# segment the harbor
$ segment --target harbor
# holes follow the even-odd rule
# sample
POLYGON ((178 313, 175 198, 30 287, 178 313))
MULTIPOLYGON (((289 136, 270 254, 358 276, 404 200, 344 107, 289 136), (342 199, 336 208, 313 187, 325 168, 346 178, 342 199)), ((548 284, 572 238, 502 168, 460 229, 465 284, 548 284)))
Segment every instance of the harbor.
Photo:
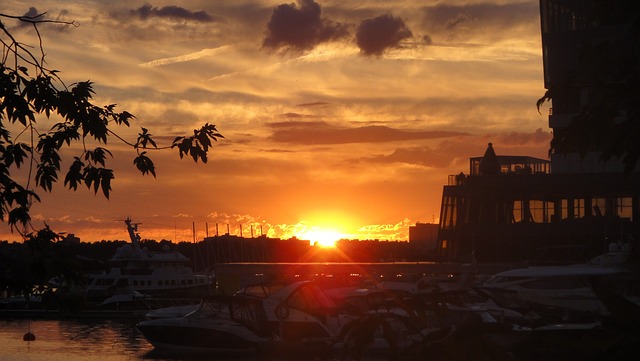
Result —
POLYGON ((180 0, 170 6, 103 3, 91 10, 67 0, 44 11, 10 0, 7 13, 0 11, 0 36, 5 52, 0 71, 0 214, 6 239, 0 241, 0 360, 107 361, 155 360, 320 361, 603 361, 636 360, 640 351, 640 52, 640 3, 633 1, 560 0, 394 4, 368 1, 348 6, 304 0, 289 4, 201 2, 199 10, 180 0), (99 65, 102 85, 94 89, 91 81, 64 83, 58 70, 48 69, 49 60, 84 59, 71 65, 71 79, 82 79, 74 68, 99 65), (170 177, 143 185, 118 169, 118 188, 112 167, 125 148, 136 153, 132 164, 142 176, 168 171, 170 177), (128 100, 145 119, 141 132, 116 129, 139 120, 131 113, 93 104, 128 89, 128 100), (211 160, 217 173, 173 165, 160 155, 156 164, 147 154, 151 150, 171 150, 201 166, 211 160), (52 192, 56 182, 74 192, 83 186, 113 203, 104 206, 102 198, 84 201, 52 192), (81 14, 91 30, 88 40, 71 31, 43 31, 80 25, 65 18, 81 14), (185 137, 172 134, 200 118, 208 122, 185 137), (45 62, 44 33, 61 37, 45 62), (146 125, 161 125, 158 140, 174 142, 159 147, 146 125), (218 116, 226 121, 225 137, 208 119, 218 116), (76 48, 92 49, 93 58, 69 51, 76 48), (443 190, 428 183, 440 178, 443 190))
MULTIPOLYGON (((640 313, 640 265, 635 247, 611 242, 606 252, 585 262, 560 265, 529 264, 525 262, 438 262, 432 261, 362 262, 257 262, 215 263, 205 269, 193 269, 191 260, 168 243, 159 250, 148 250, 138 231, 138 224, 127 218, 124 222, 130 241, 118 246, 113 255, 101 262, 106 268, 81 274, 74 272, 52 277, 46 283, 32 286, 33 293, 2 298, 0 317, 6 324, 24 328, 23 342, 34 343, 51 336, 38 330, 39 325, 73 325, 81 328, 96 323, 118 341, 122 337, 132 341, 134 357, 184 359, 207 357, 218 359, 238 354, 249 359, 294 359, 302 353, 311 354, 317 359, 344 360, 407 359, 463 360, 468 358, 494 360, 584 359, 613 360, 624 359, 635 352, 637 333, 634 326, 640 313)), ((309 245, 302 259, 333 259, 342 252, 340 248, 319 248, 309 245)), ((75 253, 75 259, 91 259, 84 255, 75 253)))

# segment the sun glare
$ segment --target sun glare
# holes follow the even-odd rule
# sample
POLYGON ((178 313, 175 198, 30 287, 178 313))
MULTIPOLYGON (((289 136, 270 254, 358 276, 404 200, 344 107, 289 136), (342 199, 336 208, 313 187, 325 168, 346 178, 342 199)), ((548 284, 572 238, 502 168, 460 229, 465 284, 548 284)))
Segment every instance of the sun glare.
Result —
POLYGON ((310 241, 311 245, 315 245, 325 248, 331 248, 335 247, 337 242, 342 239, 350 239, 351 230, 355 222, 352 215, 340 210, 332 209, 312 209, 306 211, 299 216, 303 219, 298 224, 298 226, 294 233, 297 238, 310 241))
POLYGON ((310 230, 300 235, 299 238, 310 240, 311 244, 316 244, 321 247, 335 247, 338 240, 344 238, 344 234, 336 231, 330 230, 320 230, 316 229, 314 230, 310 230))

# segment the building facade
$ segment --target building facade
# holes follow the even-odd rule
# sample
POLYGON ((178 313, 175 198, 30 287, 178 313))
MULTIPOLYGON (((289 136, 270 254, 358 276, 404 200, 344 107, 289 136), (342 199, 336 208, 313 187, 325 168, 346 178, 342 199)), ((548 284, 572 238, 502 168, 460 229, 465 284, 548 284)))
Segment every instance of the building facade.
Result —
POLYGON ((483 262, 530 261, 560 263, 582 261, 606 251, 612 242, 638 250, 640 235, 640 173, 637 165, 630 168, 616 151, 620 138, 629 135, 619 131, 622 126, 638 126, 637 102, 629 101, 628 89, 638 85, 628 83, 629 74, 640 68, 640 1, 632 0, 599 1, 595 0, 540 0, 540 6, 545 88, 547 92, 540 102, 549 100, 552 104, 549 116, 549 126, 553 131, 550 160, 519 156, 498 156, 490 143, 483 157, 471 158, 469 173, 451 176, 443 191, 438 238, 438 259, 464 261, 474 259, 483 262), (574 134, 588 134, 579 138, 574 134))

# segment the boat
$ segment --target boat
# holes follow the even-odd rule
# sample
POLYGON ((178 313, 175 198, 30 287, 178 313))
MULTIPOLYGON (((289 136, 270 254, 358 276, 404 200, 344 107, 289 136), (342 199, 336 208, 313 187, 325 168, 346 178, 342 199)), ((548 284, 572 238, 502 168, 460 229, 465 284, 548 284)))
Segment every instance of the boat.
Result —
POLYGON ((167 249, 157 252, 150 251, 140 246, 140 236, 138 232, 138 223, 134 223, 128 217, 125 222, 131 242, 119 247, 116 252, 107 262, 107 269, 99 273, 91 273, 87 275, 86 291, 88 299, 94 299, 103 300, 116 294, 121 290, 127 290, 134 291, 145 296, 187 296, 191 297, 209 293, 210 289, 213 285, 213 276, 205 274, 196 274, 189 265, 191 260, 180 252, 167 249))
POLYGON ((111 308, 111 307, 120 308, 120 306, 128 307, 134 307, 137 301, 142 300, 146 297, 143 294, 137 291, 130 289, 121 289, 116 292, 111 296, 107 298, 100 303, 100 307, 111 308))
POLYGON ((181 317, 197 310, 200 306, 199 302, 198 304, 190 304, 174 306, 165 307, 154 309, 146 313, 145 317, 150 320, 154 319, 169 318, 176 318, 181 317))
MULTIPOLYGON (((145 314, 146 319, 171 318, 177 318, 188 314, 196 310, 200 307, 201 302, 193 303, 174 305, 166 307, 155 308, 145 314)), ((285 286, 283 283, 258 283, 247 285, 236 292, 235 293, 236 296, 245 296, 250 297, 265 298, 274 292, 285 286)))
POLYGON ((596 257, 587 263, 562 266, 535 266, 505 271, 495 274, 477 288, 496 301, 500 306, 525 312, 530 310, 558 315, 566 320, 571 317, 581 315, 608 316, 610 312, 595 291, 594 286, 614 281, 629 274, 631 270, 627 265, 634 255, 629 252, 615 252, 607 253, 596 257))
POLYGON ((231 296, 219 295, 205 298, 196 310, 181 317, 170 318, 164 317, 139 322, 136 327, 150 343, 157 349, 176 352, 200 353, 204 352, 239 353, 255 352, 259 350, 289 348, 329 347, 340 329, 340 323, 337 317, 332 317, 337 307, 313 282, 301 281, 283 286, 264 297, 254 296, 247 293, 238 293, 231 296))
POLYGON ((525 316, 490 304, 463 304, 444 302, 441 293, 410 293, 396 287, 381 289, 336 289, 322 290, 312 281, 300 281, 291 284, 265 287, 256 286, 246 287, 232 296, 215 296, 204 299, 197 308, 173 308, 165 310, 179 313, 192 312, 180 317, 168 317, 163 310, 157 318, 138 322, 137 328, 157 352, 172 354, 267 354, 271 352, 304 352, 306 357, 323 352, 358 359, 364 355, 397 357, 423 352, 427 354, 444 342, 453 342, 468 330, 499 340, 501 346, 509 346, 533 336, 543 334, 553 336, 569 332, 590 332, 599 329, 599 323, 549 323, 534 325, 499 320, 494 315, 526 321, 525 316))

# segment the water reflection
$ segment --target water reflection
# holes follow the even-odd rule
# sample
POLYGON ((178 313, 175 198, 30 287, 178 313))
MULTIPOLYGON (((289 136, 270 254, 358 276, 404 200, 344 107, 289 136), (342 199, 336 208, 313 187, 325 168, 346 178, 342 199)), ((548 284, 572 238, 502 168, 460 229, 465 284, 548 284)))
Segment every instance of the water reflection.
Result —
POLYGON ((237 355, 231 354, 203 355, 172 353, 155 350, 135 328, 136 320, 76 320, 67 319, 63 320, 0 320, 0 360, 25 361, 45 360, 50 361, 128 361, 143 360, 166 361, 203 361, 207 360, 224 361, 255 361, 324 360, 331 361, 334 357, 323 355, 289 355, 285 356, 263 355, 237 355), (35 335, 36 341, 23 341, 23 335, 30 331, 35 335))
POLYGON ((16 320, 8 321, 0 321, 0 344, 4 345, 0 351, 0 359, 23 360, 62 360, 66 361, 87 360, 98 360, 113 361, 141 359, 152 348, 135 328, 136 320, 16 320), (35 341, 27 342, 23 341, 23 335, 30 330, 36 337, 35 341))

